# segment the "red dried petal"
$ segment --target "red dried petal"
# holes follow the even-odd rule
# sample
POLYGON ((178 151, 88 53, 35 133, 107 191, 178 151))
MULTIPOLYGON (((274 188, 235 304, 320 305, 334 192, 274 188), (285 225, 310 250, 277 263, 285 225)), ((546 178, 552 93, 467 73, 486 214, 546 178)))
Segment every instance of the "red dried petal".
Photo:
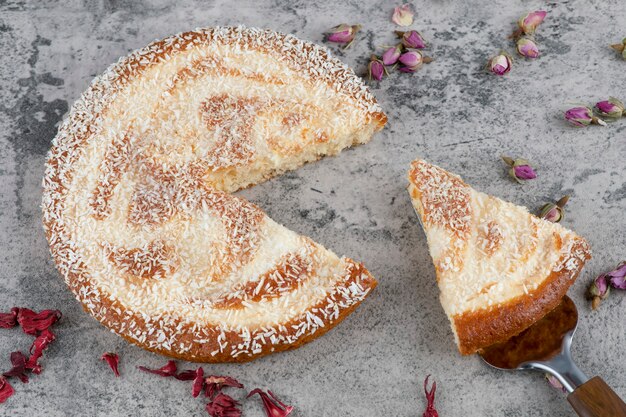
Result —
POLYGON ((424 413, 423 412, 423 417, 438 417, 438 413, 434 406, 436 387, 436 382, 433 381, 432 388, 429 392, 427 388, 430 375, 428 375, 424 382, 424 390, 427 401, 427 407, 424 413))
POLYGON ((120 376, 119 370, 118 372, 119 357, 117 354, 109 352, 106 352, 108 353, 104 353, 101 357, 101 361, 102 360, 106 361, 114 373, 116 377, 120 376))
POLYGON ((171 359, 166 365, 161 368, 157 369, 152 369, 142 366, 137 366, 140 370, 158 375, 163 377, 167 377, 176 376, 177 368, 176 363, 171 359))
POLYGON ((0 377, 0 403, 3 403, 10 397, 14 394, 14 389, 4 377, 0 377))
POLYGON ((24 308, 20 308, 17 314, 17 321, 20 325, 25 333, 33 335, 37 335, 39 331, 42 331, 49 328, 53 324, 61 318, 61 312, 58 310, 44 310, 39 313, 37 313, 29 309, 24 308))
POLYGON ((202 390, 204 383, 204 371, 202 367, 199 367, 196 372, 196 374, 195 378, 193 382, 192 391, 192 395, 194 398, 198 396, 202 390))
POLYGON ((26 364, 26 369, 31 370, 33 373, 38 374, 41 372, 41 365, 37 362, 42 356, 44 351, 56 338, 54 334, 48 329, 44 329, 41 333, 35 340, 32 345, 30 349, 31 356, 29 358, 26 364))
POLYGON ((241 417, 242 411, 238 407, 240 404, 235 400, 231 397, 225 394, 219 393, 212 401, 207 404, 206 409, 211 417, 241 417))
POLYGON ((245 386, 239 382, 235 379, 231 377, 227 376, 209 376, 205 378, 205 396, 211 398, 216 394, 220 392, 223 387, 243 388, 245 386))
POLYGON ((16 326, 17 324, 17 317, 19 310, 19 308, 15 307, 11 309, 11 312, 7 313, 0 313, 0 328, 11 328, 16 326))
POLYGON ((13 368, 9 371, 3 373, 3 376, 8 377, 16 377, 20 379, 24 383, 28 383, 29 381, 28 375, 26 373, 26 364, 27 360, 26 356, 19 351, 15 351, 17 352, 12 352, 10 357, 13 368))
POLYGON ((177 379, 183 381, 190 381, 195 379, 196 378, 197 370, 185 370, 173 376, 177 379))
POLYGON ((258 393, 263 402, 266 414, 269 417, 286 417, 294 410, 294 406, 288 406, 280 401, 272 392, 268 390, 268 394, 257 388, 250 392, 247 397, 248 398, 258 393))

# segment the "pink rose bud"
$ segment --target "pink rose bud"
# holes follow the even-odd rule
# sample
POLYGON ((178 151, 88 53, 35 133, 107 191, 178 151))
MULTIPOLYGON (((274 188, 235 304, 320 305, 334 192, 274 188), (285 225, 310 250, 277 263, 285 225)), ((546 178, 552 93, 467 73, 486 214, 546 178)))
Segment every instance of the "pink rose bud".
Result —
POLYGON ((512 58, 506 53, 503 52, 498 55, 490 59, 488 64, 488 68, 492 73, 496 75, 501 76, 509 72, 511 68, 512 64, 512 58))
POLYGON ((519 183, 527 180, 534 179, 538 176, 528 161, 524 159, 514 159, 506 156, 502 156, 502 158, 506 164, 510 167, 509 171, 509 175, 519 183))
POLYGON ((536 58, 539 56, 539 52, 538 48, 536 44, 533 40, 526 38, 520 38, 517 42, 517 50, 520 55, 529 58, 536 58))
POLYGON ((403 66, 399 68, 399 71, 409 73, 415 72, 419 68, 421 67, 424 62, 424 58, 419 51, 408 51, 403 54, 399 57, 399 61, 403 66))
POLYGON ((356 25, 340 24, 330 30, 327 34, 326 41, 343 44, 347 47, 352 43, 355 38, 356 34, 360 29, 361 27, 360 25, 356 25))
POLYGON ((624 104, 619 100, 611 96, 608 100, 598 102, 595 107, 600 115, 604 117, 613 118, 619 118, 626 114, 624 104))
POLYGON ((547 381, 552 387, 561 391, 564 393, 567 393, 567 390, 565 388, 555 376, 545 373, 545 377, 547 381))
POLYGON ((388 49, 384 52, 382 56, 382 60, 383 64, 388 66, 390 65, 394 65, 398 60, 401 54, 402 49, 402 45, 401 44, 394 47, 392 47, 388 49))
POLYGON ((410 26, 413 22, 414 13, 411 9, 411 4, 405 4, 395 8, 392 17, 392 22, 400 26, 410 26))
POLYGON ((564 215, 564 211, 563 209, 569 199, 569 196, 565 196, 555 203, 548 203, 544 205, 541 209, 539 217, 543 219, 554 223, 558 223, 563 219, 564 215))
POLYGON ((565 118, 568 122, 577 127, 585 127, 591 124, 597 124, 601 125, 606 126, 606 123, 602 120, 594 116, 592 111, 590 108, 581 106, 569 109, 565 113, 565 118))
POLYGON ((385 68, 382 61, 378 59, 375 55, 372 55, 368 67, 369 80, 374 79, 378 81, 382 80, 383 76, 386 72, 385 68))
POLYGON ((617 289, 626 290, 626 262, 623 262, 614 270, 606 274, 610 282, 611 286, 617 289))
POLYGON ((607 274, 603 274, 596 277, 588 289, 587 296, 592 302, 592 307, 594 310, 598 308, 602 300, 606 299, 609 296, 610 290, 607 274))
POLYGON ((538 26, 542 23, 546 16, 547 12, 545 11, 534 11, 521 18, 518 22, 518 26, 523 33, 527 35, 533 34, 538 26))
POLYGON ((402 39, 402 43, 405 47, 413 49, 422 49, 426 48, 426 44, 423 38, 420 33, 414 30, 405 32, 399 31, 395 33, 402 39))

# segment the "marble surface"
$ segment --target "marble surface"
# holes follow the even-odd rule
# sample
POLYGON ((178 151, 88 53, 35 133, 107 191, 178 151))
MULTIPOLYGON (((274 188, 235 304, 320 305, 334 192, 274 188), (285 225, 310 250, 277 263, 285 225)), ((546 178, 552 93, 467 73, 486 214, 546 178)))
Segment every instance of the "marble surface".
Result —
MULTIPOLYGON (((430 373, 438 383, 437 402, 440 416, 573 416, 563 394, 547 386, 540 374, 503 373, 485 367, 478 357, 462 357, 457 353, 446 318, 439 304, 434 272, 423 233, 418 227, 405 188, 408 163, 418 155, 458 173, 478 189, 536 210, 544 201, 571 194, 564 224, 589 239, 595 255, 569 293, 579 307, 581 321, 572 353, 586 373, 600 375, 625 398, 626 295, 616 293, 593 313, 583 295, 589 280, 626 257, 626 120, 601 128, 574 129, 562 122, 562 110, 571 102, 591 103, 611 95, 626 99, 626 62, 606 46, 625 37, 626 7, 622 0, 523 1, 421 1, 413 2, 419 11, 414 24, 432 44, 428 53, 436 60, 414 75, 394 74, 371 88, 390 118, 388 126, 370 143, 239 193, 262 207, 272 218, 342 254, 362 260, 380 281, 379 287, 350 318, 324 337, 297 350, 242 365, 211 365, 207 372, 234 375, 249 387, 269 388, 298 409, 291 415, 322 417, 418 416, 423 412, 422 380, 430 373), (540 6, 548 9, 548 18, 537 33, 543 57, 536 61, 516 60, 512 73, 501 79, 482 72, 489 55, 511 46, 507 38, 517 17, 540 6), (522 187, 507 179, 500 154, 525 157, 536 164, 540 178, 522 187)), ((269 0, 241 1, 78 1, 0 1, 0 307, 60 308, 65 316, 57 328, 58 340, 45 355, 43 373, 26 385, 14 381, 16 394, 0 408, 0 416, 134 416, 205 415, 203 400, 191 398, 189 384, 142 374, 134 365, 160 366, 166 360, 125 343, 84 313, 65 286, 51 261, 41 225, 40 199, 45 157, 59 121, 92 79, 120 56, 157 38, 195 27, 242 24, 284 31, 320 43, 324 29, 342 22, 364 24, 355 46, 345 51, 332 48, 341 59, 363 74, 370 51, 392 43, 391 3, 370 0, 341 2, 269 0), (98 357, 107 350, 120 353, 122 377, 115 379, 98 357)), ((8 368, 9 351, 29 349, 31 338, 15 330, 0 331, 1 367, 8 368)), ((244 416, 259 417, 264 414, 257 400, 244 403, 244 416)))

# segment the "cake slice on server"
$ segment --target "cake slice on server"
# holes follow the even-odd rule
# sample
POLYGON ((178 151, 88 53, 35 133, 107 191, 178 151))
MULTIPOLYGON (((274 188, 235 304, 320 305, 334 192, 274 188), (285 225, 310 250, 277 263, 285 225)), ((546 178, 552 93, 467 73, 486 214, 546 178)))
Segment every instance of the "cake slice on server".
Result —
POLYGON ((492 344, 504 341, 526 329, 556 307, 578 275, 584 264, 591 256, 587 242, 570 230, 530 214, 527 209, 474 190, 459 177, 422 160, 414 160, 409 171, 409 192, 424 229, 436 271, 441 303, 450 321, 461 354, 472 354, 492 344))

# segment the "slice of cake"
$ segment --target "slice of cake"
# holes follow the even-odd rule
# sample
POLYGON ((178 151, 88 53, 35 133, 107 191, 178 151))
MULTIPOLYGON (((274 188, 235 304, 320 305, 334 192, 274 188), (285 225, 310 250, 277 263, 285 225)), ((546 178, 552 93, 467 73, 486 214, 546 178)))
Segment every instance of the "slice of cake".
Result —
POLYGON ((527 209, 474 190, 459 177, 421 160, 414 160, 409 171, 409 192, 424 229, 436 271, 441 303, 451 323, 459 349, 462 354, 472 354, 483 348, 518 334, 556 307, 590 256, 589 246, 583 238, 559 225, 539 218, 529 213, 527 209))

